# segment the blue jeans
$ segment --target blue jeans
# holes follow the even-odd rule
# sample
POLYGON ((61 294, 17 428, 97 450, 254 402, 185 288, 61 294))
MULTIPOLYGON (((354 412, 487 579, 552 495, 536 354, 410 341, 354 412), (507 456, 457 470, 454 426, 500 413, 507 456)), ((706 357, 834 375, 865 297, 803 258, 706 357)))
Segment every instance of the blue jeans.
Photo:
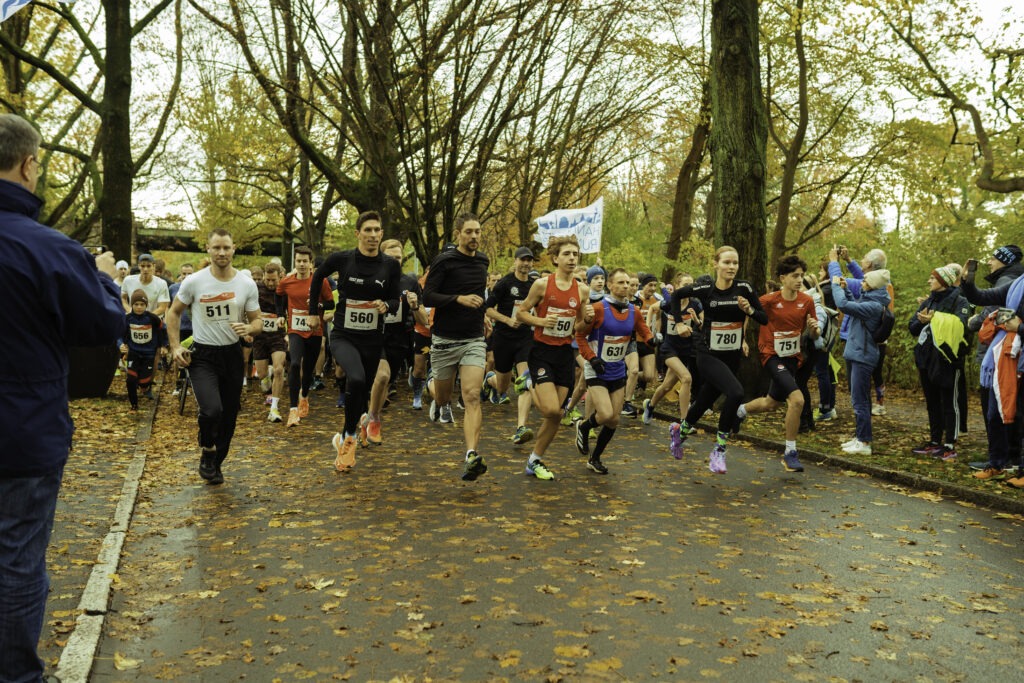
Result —
POLYGON ((42 629, 49 586, 45 563, 46 551, 52 529, 55 510, 63 473, 62 469, 46 475, 33 477, 0 478, 0 681, 21 683, 40 681, 44 668, 36 650, 42 629))
POLYGON ((835 388, 830 362, 831 354, 823 350, 819 350, 814 356, 814 370, 818 382, 820 405, 821 412, 826 412, 835 408, 835 388))
POLYGON ((872 441, 871 408, 871 386, 874 367, 864 363, 848 360, 847 362, 851 399, 856 421, 856 437, 860 442, 868 443, 872 441))

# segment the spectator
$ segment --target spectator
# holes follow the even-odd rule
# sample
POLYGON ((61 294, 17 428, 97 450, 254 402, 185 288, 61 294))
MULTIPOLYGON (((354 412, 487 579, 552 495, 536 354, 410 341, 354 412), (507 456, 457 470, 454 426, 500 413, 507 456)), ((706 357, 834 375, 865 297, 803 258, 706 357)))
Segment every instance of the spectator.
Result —
POLYGON ((957 270, 948 266, 940 266, 932 271, 928 279, 929 294, 908 322, 909 333, 918 339, 914 349, 914 357, 925 398, 930 432, 928 441, 912 451, 916 454, 933 456, 950 462, 958 458, 955 445, 959 432, 959 408, 957 385, 962 377, 962 368, 968 347, 965 335, 966 323, 970 313, 970 306, 956 285, 959 275, 957 270))
POLYGON ((49 583, 44 560, 73 429, 68 407, 68 343, 87 345, 114 344, 123 329, 124 316, 114 278, 114 257, 109 251, 93 259, 81 245, 36 221, 43 201, 34 194, 38 176, 40 135, 27 121, 13 114, 1 114, 0 121, 0 286, 7 295, 5 322, 0 333, 0 437, 0 678, 16 681, 40 681, 45 667, 35 651, 42 629, 49 583))
MULTIPOLYGON (((847 363, 851 398, 856 420, 856 436, 841 446, 845 453, 870 455, 872 451, 871 397, 870 388, 872 372, 879 362, 880 352, 872 334, 880 327, 883 309, 889 305, 891 300, 886 290, 890 284, 890 275, 886 269, 867 271, 862 281, 857 281, 854 286, 861 291, 857 300, 847 295, 851 280, 845 280, 834 274, 832 281, 832 290, 838 309, 845 314, 844 325, 847 329, 847 338, 843 356, 847 363)), ((839 265, 833 260, 829 265, 830 271, 839 265)))
POLYGON ((128 263, 123 260, 118 260, 115 265, 116 275, 113 281, 120 287, 124 280, 130 273, 130 269, 128 263))

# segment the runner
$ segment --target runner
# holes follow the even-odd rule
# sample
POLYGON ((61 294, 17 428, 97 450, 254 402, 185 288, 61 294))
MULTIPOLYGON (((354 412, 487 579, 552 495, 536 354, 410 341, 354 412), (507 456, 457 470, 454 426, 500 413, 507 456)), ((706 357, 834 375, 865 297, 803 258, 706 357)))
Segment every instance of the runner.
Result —
MULTIPOLYGON (((631 344, 629 353, 636 353, 636 371, 629 374, 625 390, 626 399, 623 405, 622 414, 635 419, 640 414, 632 402, 639 381, 642 377, 646 387, 652 385, 657 381, 656 358, 655 352, 649 345, 641 344, 631 344)), ((657 277, 649 273, 638 273, 637 277, 640 288, 636 295, 639 300, 639 309, 642 316, 646 319, 650 307, 661 302, 660 298, 656 294, 659 284, 657 277)))
POLYGON ((554 475, 541 460, 557 432, 565 399, 575 382, 572 342, 576 323, 590 323, 593 318, 593 307, 589 302, 589 288, 584 284, 576 281, 573 275, 579 256, 579 246, 576 236, 552 237, 548 245, 548 252, 556 269, 555 274, 542 277, 535 281, 516 314, 519 320, 534 327, 533 344, 527 361, 534 388, 534 399, 543 419, 534 450, 530 455, 525 472, 542 480, 553 480, 554 475))
MULTIPOLYGON (((528 292, 532 281, 529 275, 535 259, 531 249, 525 245, 516 250, 513 271, 499 280, 491 290, 485 305, 487 317, 493 321, 492 343, 495 371, 485 377, 484 390, 492 396, 504 396, 509 388, 514 370, 518 377, 528 372, 528 357, 531 345, 532 329, 518 320, 516 314, 528 292)), ((519 392, 517 403, 517 428, 511 440, 516 444, 526 443, 533 438, 533 431, 526 425, 533 401, 530 391, 519 392)))
MULTIPOLYGON (((650 399, 646 399, 643 404, 642 420, 644 424, 651 424, 655 408, 662 399, 679 384, 678 399, 678 408, 680 421, 684 420, 689 407, 696 365, 693 353, 694 341, 694 328, 699 328, 703 308, 697 298, 686 298, 680 301, 682 319, 677 321, 671 312, 670 299, 654 304, 649 311, 652 315, 659 315, 663 328, 663 340, 660 348, 666 367, 664 379, 650 399)), ((686 273, 675 279, 675 289, 693 284, 693 278, 686 273)))
MULTIPOLYGON (((580 370, 577 374, 577 379, 572 393, 561 418, 561 425, 566 426, 574 423, 583 418, 578 409, 578 405, 582 400, 587 388, 586 380, 583 370, 586 361, 582 356, 577 354, 575 359, 580 370)), ((586 274, 587 284, 590 289, 589 298, 590 302, 595 305, 605 297, 607 273, 599 263, 587 269, 586 274)), ((589 406, 585 405, 587 417, 593 414, 593 409, 589 406)), ((577 344, 574 340, 574 349, 577 344)))
POLYGON ((258 334, 263 330, 259 315, 258 292, 255 283, 232 267, 232 261, 235 250, 230 232, 216 228, 209 236, 207 250, 211 258, 211 265, 185 279, 165 318, 172 355, 179 366, 188 368, 199 409, 198 417, 200 456, 199 475, 211 485, 223 483, 222 465, 228 453, 240 405, 244 367, 242 361, 241 336, 258 334), (187 307, 193 322, 193 347, 188 351, 181 346, 180 329, 181 314, 187 307))
POLYGON ((785 448, 782 463, 788 472, 802 472, 804 468, 799 460, 796 444, 805 399, 797 383, 797 369, 806 361, 801 351, 801 338, 806 328, 812 340, 821 336, 813 299, 801 289, 807 264, 795 254, 781 258, 775 269, 775 279, 782 286, 780 290, 760 297, 760 303, 769 320, 759 328, 758 346, 762 365, 772 379, 767 394, 737 408, 738 425, 749 414, 755 414, 787 406, 785 417, 785 448))
POLYGON ((477 450, 482 419, 480 395, 486 361, 486 344, 484 336, 484 298, 489 262, 486 256, 478 251, 482 231, 479 219, 469 212, 458 215, 454 224, 455 248, 443 250, 431 264, 424 288, 423 303, 435 309, 431 337, 431 360, 433 380, 431 419, 443 422, 453 422, 450 403, 457 369, 461 382, 461 395, 465 408, 463 429, 466 452, 462 480, 473 481, 488 470, 477 450))
POLYGON ((284 330, 286 326, 286 319, 277 315, 277 289, 284 269, 276 263, 270 263, 264 268, 262 280, 257 283, 261 315, 262 333, 253 339, 253 356, 262 393, 270 395, 270 408, 267 420, 277 424, 283 420, 279 410, 279 402, 284 386, 285 366, 287 347, 284 330))
POLYGON ((139 255, 138 260, 139 273, 135 275, 127 275, 121 283, 121 293, 122 301, 126 314, 131 311, 130 296, 138 289, 142 289, 146 294, 148 302, 148 310, 163 318, 169 306, 171 300, 169 294, 167 281, 155 276, 155 260, 152 255, 145 253, 139 255))
POLYGON ((683 444, 688 436, 695 431, 693 426, 723 393, 725 398, 719 419, 716 443, 710 454, 709 469, 715 473, 726 473, 726 444, 737 418, 736 412, 744 397, 744 390, 736 375, 742 356, 747 353, 743 327, 748 317, 763 325, 768 319, 750 282, 735 279, 739 266, 738 252, 732 246, 722 246, 716 252, 714 258, 716 278, 713 284, 693 284, 673 291, 671 308, 673 317, 682 321, 681 301, 687 298, 697 298, 705 310, 701 334, 696 338, 697 366, 701 376, 701 387, 692 405, 681 423, 673 423, 670 427, 670 451, 676 459, 682 458, 683 444))
MULTIPOLYGON (((309 412, 309 395, 312 381, 323 340, 323 335, 318 313, 310 314, 310 283, 314 253, 309 247, 301 246, 294 249, 294 261, 295 275, 286 275, 279 283, 277 289, 277 312, 279 317, 286 318, 288 329, 289 381, 290 403, 287 427, 296 426, 309 412), (317 318, 315 325, 312 318, 317 318)), ((318 285, 319 293, 316 300, 316 311, 333 309, 334 301, 330 285, 322 278, 318 285)))
MULTIPOLYGON (((401 295, 398 310, 387 315, 384 320, 384 358, 380 361, 371 392, 368 414, 360 420, 359 441, 378 445, 382 444, 381 413, 390 394, 390 386, 397 379, 411 352, 412 332, 415 322, 428 322, 420 304, 421 287, 413 274, 402 274, 400 278, 401 295)), ((401 264, 403 255, 402 243, 394 238, 381 243, 381 252, 401 264)))
POLYGON ((345 416, 342 430, 334 435, 332 443, 336 453, 335 470, 346 471, 354 466, 358 432, 361 419, 367 411, 371 383, 376 374, 382 357, 384 341, 384 315, 399 311, 401 267, 399 263, 381 253, 379 247, 383 232, 380 214, 375 211, 365 211, 356 220, 357 248, 350 250, 332 253, 314 273, 307 292, 310 327, 315 331, 320 327, 319 309, 325 288, 330 289, 325 280, 329 274, 337 272, 338 303, 331 332, 331 349, 336 365, 343 369, 346 380, 345 416))
POLYGON ((599 474, 608 474, 608 469, 602 462, 601 457, 617 428, 625 395, 626 371, 624 356, 630 339, 634 334, 642 345, 652 342, 652 334, 643 316, 635 306, 627 301, 629 286, 629 273, 620 268, 612 271, 608 278, 609 292, 601 302, 593 304, 593 316, 590 322, 577 326, 576 335, 581 354, 588 362, 583 368, 587 383, 588 409, 593 408, 593 415, 576 423, 576 446, 581 455, 589 456, 587 468, 599 474), (592 454, 589 445, 590 431, 602 426, 592 454))
POLYGON ((147 310, 148 302, 145 292, 138 288, 131 296, 131 312, 126 315, 121 353, 127 355, 126 385, 131 411, 138 410, 138 394, 140 390, 147 399, 154 399, 151 389, 156 354, 166 345, 166 333, 162 320, 155 314, 147 310))

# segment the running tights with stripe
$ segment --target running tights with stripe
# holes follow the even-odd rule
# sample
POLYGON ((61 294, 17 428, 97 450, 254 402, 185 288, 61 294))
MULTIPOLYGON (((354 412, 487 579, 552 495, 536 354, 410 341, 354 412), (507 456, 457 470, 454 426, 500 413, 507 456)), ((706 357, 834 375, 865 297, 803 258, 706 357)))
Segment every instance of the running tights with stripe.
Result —
POLYGON ((737 419, 735 413, 744 400, 744 389, 735 374, 742 358, 741 352, 719 355, 697 352, 697 364, 701 377, 701 386, 690 409, 685 418, 688 425, 694 425, 715 402, 720 395, 724 395, 725 399, 719 416, 718 431, 727 433, 731 432, 737 419))

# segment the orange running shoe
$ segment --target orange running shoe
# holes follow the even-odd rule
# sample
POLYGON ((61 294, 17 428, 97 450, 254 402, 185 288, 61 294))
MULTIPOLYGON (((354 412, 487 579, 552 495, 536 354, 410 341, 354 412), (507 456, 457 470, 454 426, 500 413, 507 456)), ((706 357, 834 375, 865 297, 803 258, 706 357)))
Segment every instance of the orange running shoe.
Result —
POLYGON ((298 414, 300 418, 304 418, 308 416, 309 412, 309 403, 308 398, 304 397, 300 397, 298 407, 298 414))
POLYGON ((285 427, 290 427, 297 426, 300 422, 300 413, 298 408, 291 408, 289 411, 288 419, 285 427))
POLYGON ((369 417, 367 413, 364 413, 361 417, 358 424, 356 438, 361 446, 366 447, 369 445, 368 432, 369 417))
POLYGON ((342 434, 336 433, 332 440, 332 444, 337 453, 334 465, 336 470, 340 472, 346 471, 355 465, 356 440, 352 437, 347 437, 343 438, 342 434))
POLYGON ((377 445, 381 445, 382 441, 381 426, 381 419, 372 419, 374 420, 369 420, 366 426, 366 439, 372 444, 377 445))

